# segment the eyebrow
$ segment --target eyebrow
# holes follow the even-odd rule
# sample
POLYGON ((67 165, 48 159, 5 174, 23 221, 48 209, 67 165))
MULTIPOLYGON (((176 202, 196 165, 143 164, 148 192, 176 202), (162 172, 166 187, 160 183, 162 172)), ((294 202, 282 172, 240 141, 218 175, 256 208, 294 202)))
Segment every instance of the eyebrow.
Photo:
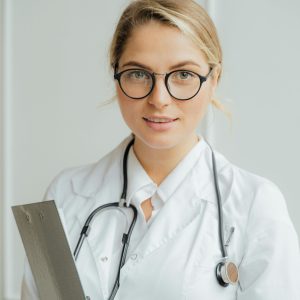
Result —
MULTIPOLYGON (((201 68, 201 66, 193 61, 189 60, 185 60, 187 61, 183 61, 172 66, 169 68, 172 69, 179 68, 188 65, 193 65, 198 67, 201 68)), ((151 68, 150 67, 135 61, 130 61, 122 65, 122 67, 129 66, 135 66, 146 69, 151 70, 151 68)))

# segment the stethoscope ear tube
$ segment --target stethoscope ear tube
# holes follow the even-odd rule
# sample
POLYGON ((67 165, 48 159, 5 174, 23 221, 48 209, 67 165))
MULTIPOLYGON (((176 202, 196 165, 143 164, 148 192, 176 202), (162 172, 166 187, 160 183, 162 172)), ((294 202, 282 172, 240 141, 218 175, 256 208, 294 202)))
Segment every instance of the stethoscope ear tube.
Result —
POLYGON ((126 148, 124 153, 123 162, 123 188, 121 196, 120 205, 122 205, 122 201, 126 201, 127 197, 127 187, 128 183, 127 170, 127 166, 128 156, 130 148, 134 143, 134 139, 135 141, 134 137, 129 143, 126 148))
POLYGON ((219 187, 217 175, 216 164, 215 159, 214 152, 212 148, 208 142, 207 143, 211 149, 212 155, 213 172, 214 178, 215 189, 217 198, 218 212, 219 220, 218 224, 220 225, 218 226, 219 232, 219 238, 220 246, 222 253, 223 258, 226 259, 227 255, 227 251, 225 245, 224 239, 223 214, 222 207, 222 203, 219 187))

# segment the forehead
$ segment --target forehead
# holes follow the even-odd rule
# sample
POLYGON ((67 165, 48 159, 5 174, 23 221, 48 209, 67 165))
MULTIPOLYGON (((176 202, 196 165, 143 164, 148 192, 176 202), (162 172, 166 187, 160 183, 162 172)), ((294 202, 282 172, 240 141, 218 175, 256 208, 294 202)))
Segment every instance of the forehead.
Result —
POLYGON ((149 21, 149 22, 134 29, 130 37, 127 41, 120 59, 119 65, 121 66, 128 61, 134 60, 148 65, 154 68, 165 69, 181 61, 189 61, 191 60, 204 67, 207 65, 207 61, 203 53, 190 38, 185 35, 177 28, 160 23, 157 21, 149 21))

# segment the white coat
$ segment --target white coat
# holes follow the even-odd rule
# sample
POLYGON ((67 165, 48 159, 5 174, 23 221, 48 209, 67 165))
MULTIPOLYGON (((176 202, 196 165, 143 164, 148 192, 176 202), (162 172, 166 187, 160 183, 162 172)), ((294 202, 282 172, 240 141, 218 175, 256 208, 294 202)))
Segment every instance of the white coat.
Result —
MULTIPOLYGON (((215 274, 215 268, 221 257, 218 232, 217 200, 212 175, 211 149, 202 137, 202 152, 197 163, 187 175, 171 197, 155 217, 149 228, 141 238, 133 235, 125 265, 121 270, 120 287, 114 300, 221 300, 300 300, 300 259, 298 239, 288 214, 284 197, 276 185, 269 180, 246 171, 232 164, 219 152, 215 151, 218 178, 223 205, 225 241, 228 237, 230 227, 236 228, 227 248, 229 257, 238 265, 240 277, 239 284, 225 288, 218 284, 215 274)), ((132 137, 128 137, 115 149, 98 162, 87 166, 66 170, 54 180, 47 193, 46 199, 54 199, 61 212, 71 249, 75 248, 81 230, 87 216, 95 208, 102 204, 110 202, 118 202, 122 191, 122 165, 123 151, 132 137)), ((76 263, 85 293, 92 300, 108 299, 115 277, 121 249, 120 238, 126 227, 124 220, 129 217, 128 211, 116 210, 114 215, 105 212, 95 220, 90 234, 84 243, 76 263)), ((22 300, 34 300, 38 298, 32 274, 27 263, 23 283, 22 300)))

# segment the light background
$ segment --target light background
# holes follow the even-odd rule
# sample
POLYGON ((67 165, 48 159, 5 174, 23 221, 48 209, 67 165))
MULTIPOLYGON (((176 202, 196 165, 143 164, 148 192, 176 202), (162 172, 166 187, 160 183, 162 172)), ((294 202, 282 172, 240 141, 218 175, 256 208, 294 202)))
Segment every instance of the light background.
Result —
MULTIPOLYGON (((1 230, 0 234, 1 298, 7 300, 18 299, 23 268, 24 252, 10 208, 13 205, 41 200, 50 181, 62 169, 95 161, 113 148, 129 133, 115 104, 102 108, 96 107, 103 101, 113 96, 114 86, 108 63, 108 46, 118 17, 128 1, 122 0, 107 1, 91 0, 64 0, 42 1, 0 0, 0 66, 1 70, 0 77, 0 153, 1 157, 0 204, 1 230)), ((199 1, 207 8, 217 25, 224 52, 224 71, 217 97, 234 113, 232 127, 224 115, 214 109, 204 121, 205 135, 211 143, 233 163, 247 170, 268 178, 277 184, 285 196, 291 217, 299 235, 300 231, 298 187, 299 183, 300 151, 299 130, 300 121, 299 54, 300 2, 296 0, 254 0, 250 1, 232 0, 199 1)))

